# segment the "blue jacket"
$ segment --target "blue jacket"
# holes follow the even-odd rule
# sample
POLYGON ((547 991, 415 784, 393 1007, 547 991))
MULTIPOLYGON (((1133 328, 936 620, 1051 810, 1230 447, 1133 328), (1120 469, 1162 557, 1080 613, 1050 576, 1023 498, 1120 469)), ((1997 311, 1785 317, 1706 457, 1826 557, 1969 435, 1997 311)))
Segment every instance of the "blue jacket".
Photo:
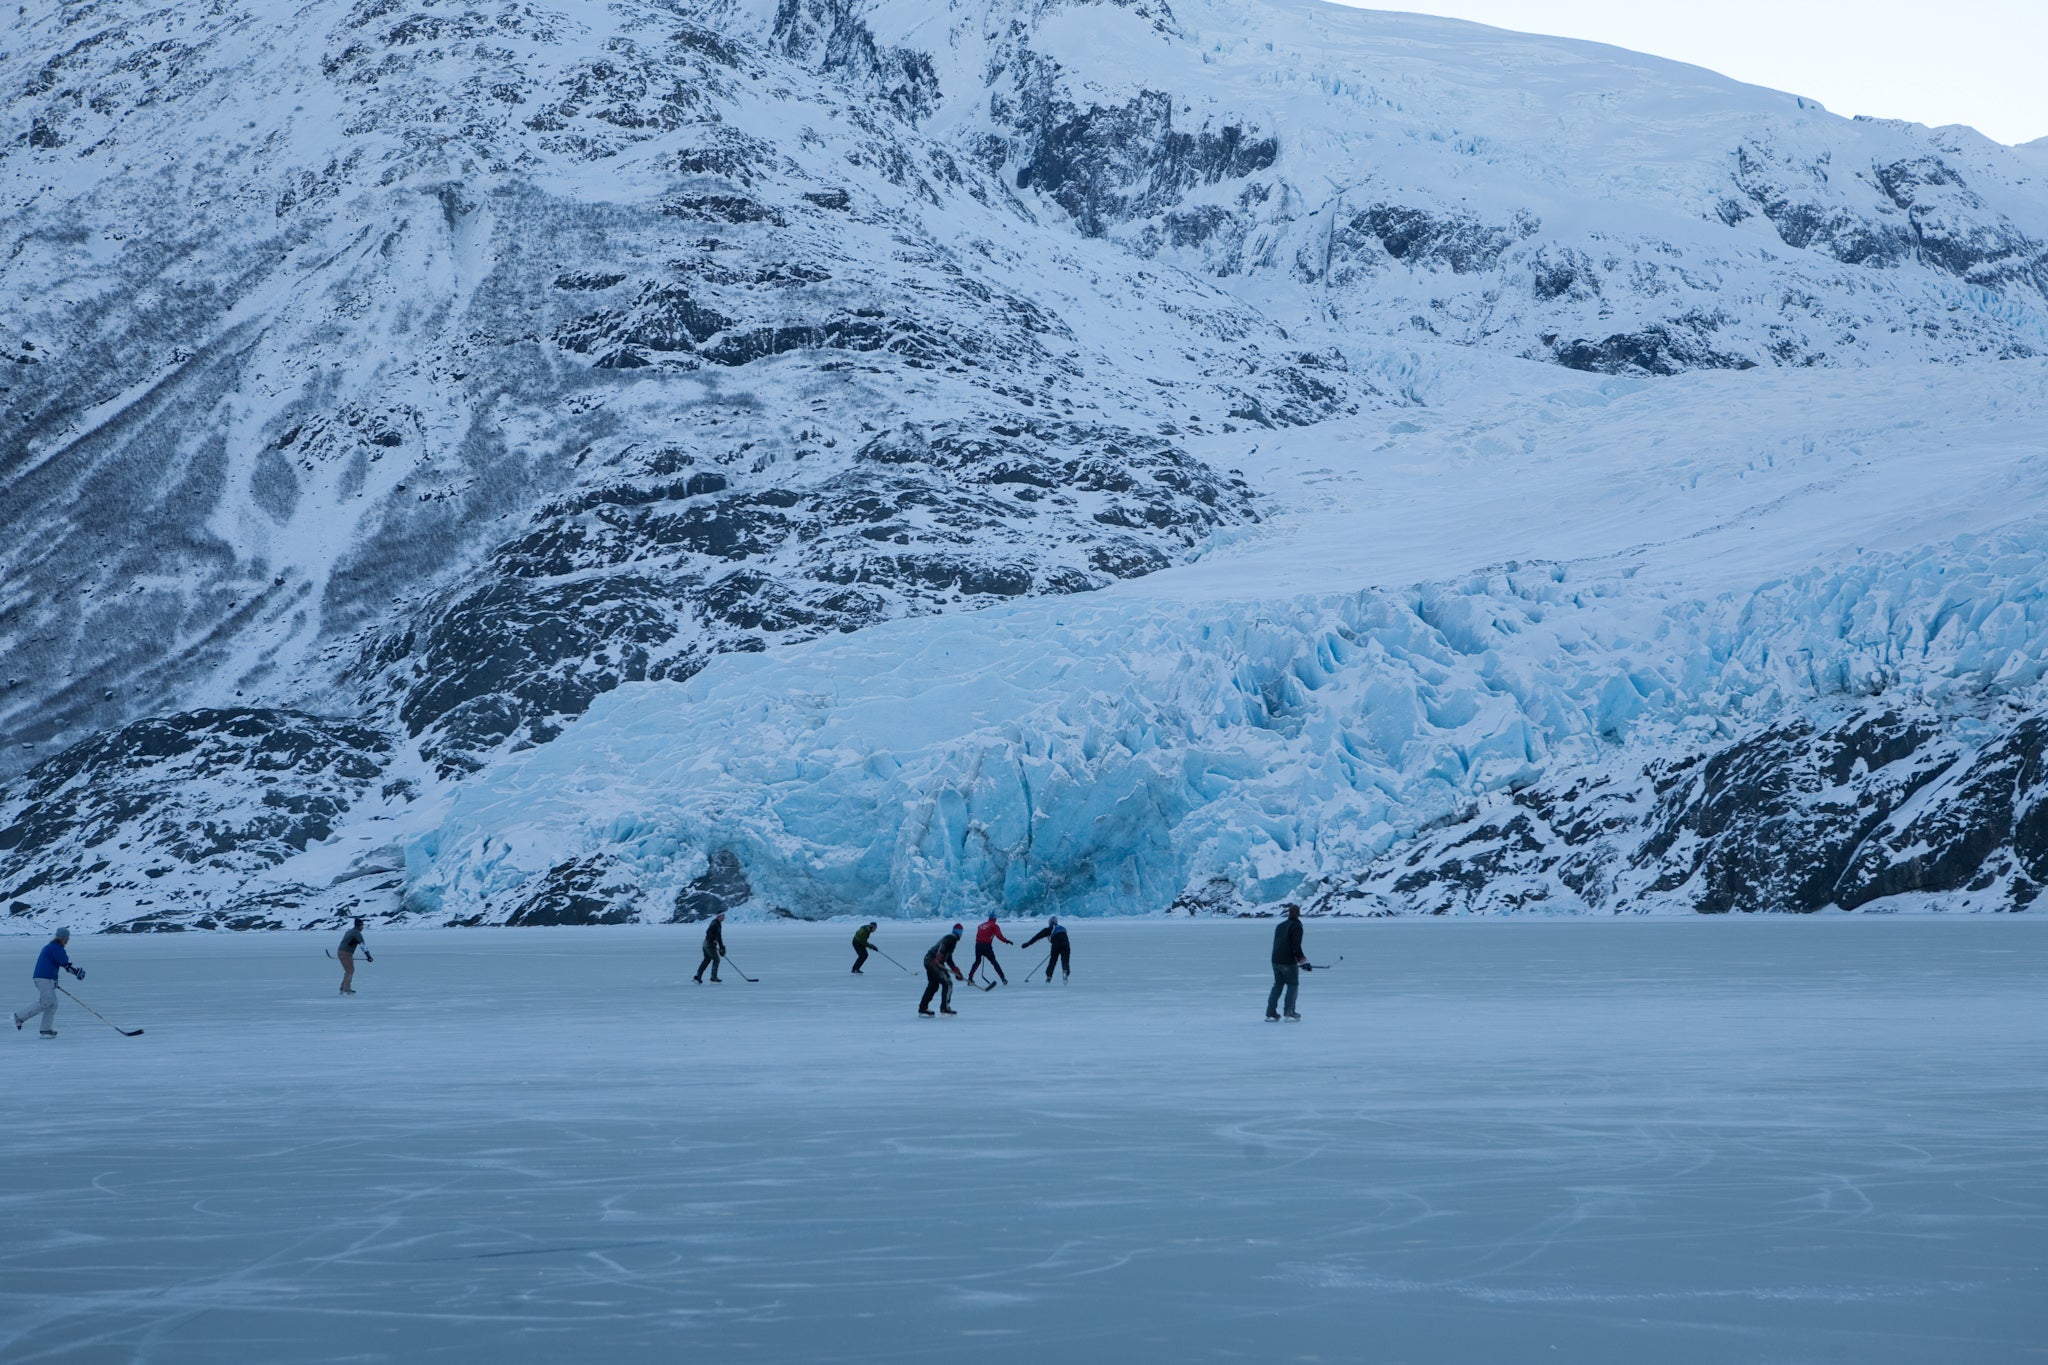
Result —
POLYGON ((38 958, 33 975, 35 979, 57 980, 60 969, 71 964, 64 945, 59 941, 53 940, 44 946, 38 958))

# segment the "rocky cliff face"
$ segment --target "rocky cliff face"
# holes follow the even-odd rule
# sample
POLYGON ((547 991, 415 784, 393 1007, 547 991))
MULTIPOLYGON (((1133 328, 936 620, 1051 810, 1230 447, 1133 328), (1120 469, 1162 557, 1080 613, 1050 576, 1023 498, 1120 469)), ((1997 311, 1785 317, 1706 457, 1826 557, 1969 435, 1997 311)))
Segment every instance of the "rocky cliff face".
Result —
POLYGON ((1923 908, 2024 910, 2048 883, 2048 724, 2039 713, 2019 711, 1962 719, 1944 712, 1901 713, 1879 702, 1819 725, 1804 719, 1767 728, 1722 747, 1559 773, 1426 834, 1316 899, 1321 909, 1432 914, 1527 910, 1620 913, 1679 907, 1707 913, 1923 908))
MULTIPOLYGON (((973 0, 948 7, 846 0, 630 0, 598 9, 507 0, 331 0, 197 7, 100 0, 23 14, 0 62, 0 176, 14 210, 0 229, 0 653, 0 893, 118 919, 334 913, 319 852, 352 823, 414 820, 505 755, 549 742, 624 683, 687 679, 718 659, 901 622, 1092 592, 1189 563, 1269 520, 1241 459, 1290 430, 1333 433, 1426 395, 1416 347, 1610 375, 1670 377, 1717 369, 1964 363, 2048 351, 2048 194, 2028 162, 1962 131, 1858 123, 1652 60, 1455 25, 1275 0, 973 0)), ((534 918, 611 917, 617 890, 573 859, 534 918)))

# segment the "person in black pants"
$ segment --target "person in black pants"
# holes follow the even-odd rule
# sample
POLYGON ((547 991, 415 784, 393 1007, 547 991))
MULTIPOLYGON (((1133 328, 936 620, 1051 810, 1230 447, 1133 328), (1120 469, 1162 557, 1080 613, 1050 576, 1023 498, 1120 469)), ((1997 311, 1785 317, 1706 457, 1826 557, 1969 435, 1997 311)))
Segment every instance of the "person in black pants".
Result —
POLYGON ((1300 906, 1289 904, 1285 910, 1285 916, 1277 926, 1274 934, 1271 958, 1274 974, 1274 984, 1269 995, 1266 1017, 1270 1022, 1282 1018, 1278 1010, 1285 991, 1285 1018, 1297 1021, 1300 1017, 1296 1010, 1301 970, 1312 969, 1302 951, 1303 926, 1300 919, 1300 906))
POLYGON ((1070 978, 1071 972, 1070 946, 1068 932, 1059 922, 1056 916, 1052 916, 1046 927, 1018 946, 1028 948, 1043 939, 1049 939, 1049 956, 1047 961, 1046 980, 1050 983, 1055 967, 1062 969, 1066 978, 1070 978))
POLYGON ((710 970, 712 983, 719 983, 719 959, 724 955, 725 949, 722 936, 722 922, 725 914, 721 911, 714 916, 707 927, 703 940, 703 958, 693 980, 702 983, 706 968, 710 970))
POLYGON ((852 939, 852 945, 856 953, 856 958, 851 970, 853 974, 861 974, 865 962, 868 958, 871 950, 869 944, 871 937, 878 927, 878 922, 870 922, 856 929, 852 939))
POLYGON ((963 925, 957 923, 925 955, 924 964, 927 975, 927 984, 919 1005, 919 1015, 933 1018, 930 1004, 936 994, 941 1000, 939 1013, 949 1015, 957 1014, 950 1004, 953 979, 965 979, 953 957, 964 933, 963 925))
POLYGON ((967 980, 972 985, 981 964, 985 961, 989 963, 993 971, 1003 983, 1007 985, 1007 977, 995 955, 993 942, 998 939, 1007 944, 1011 943, 1000 929, 995 912, 990 912, 987 918, 977 927, 975 959, 967 974, 967 980))

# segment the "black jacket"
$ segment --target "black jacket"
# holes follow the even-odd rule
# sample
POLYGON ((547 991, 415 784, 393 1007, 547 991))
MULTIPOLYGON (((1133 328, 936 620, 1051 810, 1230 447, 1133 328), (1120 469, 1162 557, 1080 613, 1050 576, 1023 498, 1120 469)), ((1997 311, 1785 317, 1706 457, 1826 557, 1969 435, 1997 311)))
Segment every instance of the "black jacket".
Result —
POLYGON ((957 974, 958 970, 957 965, 953 960, 953 955, 961 940, 960 934, 948 933, 939 940, 927 953, 924 958, 924 965, 930 970, 941 970, 949 968, 957 974))
POLYGON ((1299 919, 1284 917, 1276 927, 1272 951, 1272 962, 1277 965, 1295 965, 1303 960, 1302 945, 1303 925, 1299 919))
POLYGON ((1060 946, 1059 941, 1065 940, 1068 932, 1064 926, 1050 926, 1041 930, 1021 943, 1019 948, 1027 948, 1046 938, 1050 937, 1055 940, 1054 946, 1060 946))
POLYGON ((703 943, 704 952, 708 955, 723 955, 722 922, 714 919, 709 924, 705 933, 703 943))

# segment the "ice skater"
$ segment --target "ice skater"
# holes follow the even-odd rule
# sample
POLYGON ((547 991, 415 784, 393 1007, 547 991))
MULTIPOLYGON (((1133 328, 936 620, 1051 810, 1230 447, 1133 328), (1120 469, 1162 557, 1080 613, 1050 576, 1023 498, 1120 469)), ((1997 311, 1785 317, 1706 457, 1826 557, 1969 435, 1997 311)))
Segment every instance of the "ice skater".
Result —
POLYGON ((57 1007, 58 971, 69 971, 78 979, 83 980, 86 974, 69 959, 67 949, 70 931, 60 927, 39 954, 33 972, 33 980, 38 992, 38 1000, 33 1006, 13 1014, 14 1025, 19 1031, 29 1018, 41 1014, 40 1037, 51 1038, 57 1037, 53 1019, 57 1007))
POLYGON ((856 953, 856 958, 851 970, 853 974, 862 974, 864 964, 870 954, 869 941, 878 927, 878 922, 870 922, 856 929, 852 939, 852 945, 856 953))
POLYGON ((1285 916, 1275 928, 1271 958, 1274 975, 1274 984, 1269 995, 1265 1019, 1276 1022, 1282 1017, 1278 1011, 1285 991, 1285 1017, 1290 1020, 1301 1019, 1296 1010, 1301 970, 1313 970, 1302 950, 1303 930, 1299 906, 1290 904, 1285 909, 1285 916))
POLYGON ((971 985, 980 967, 985 960, 1002 983, 1007 985, 1007 977, 995 955, 993 942, 999 940, 1007 944, 1011 944, 998 925, 996 912, 991 912, 977 928, 976 937, 975 958, 966 978, 971 985))
POLYGON ((953 979, 964 979, 953 956, 964 934, 963 926, 957 922, 924 956, 924 965, 927 976, 927 984, 919 1005, 919 1014, 924 1017, 934 1017, 930 1004, 935 996, 940 996, 940 1014, 951 1015, 958 1014, 950 1005, 953 979))
POLYGON ((342 966, 343 974, 339 990, 342 995, 353 994, 352 981, 355 966, 354 955, 360 948, 368 957, 363 930, 365 921, 362 917, 355 917, 351 926, 344 935, 337 951, 337 956, 342 966))
POLYGON ((1045 980, 1049 983, 1056 967, 1062 970, 1064 979, 1070 979, 1071 971, 1070 946, 1068 932, 1059 922, 1057 916, 1051 916, 1047 926, 1018 946, 1028 948, 1042 940, 1049 940, 1049 955, 1047 961, 1045 980))
POLYGON ((703 938, 703 956, 694 978, 698 985, 702 983, 706 969, 710 969, 711 979, 714 984, 720 983, 719 968, 720 959, 725 955, 725 947, 722 935, 722 923, 725 916, 722 910, 714 915, 708 925, 703 938))

